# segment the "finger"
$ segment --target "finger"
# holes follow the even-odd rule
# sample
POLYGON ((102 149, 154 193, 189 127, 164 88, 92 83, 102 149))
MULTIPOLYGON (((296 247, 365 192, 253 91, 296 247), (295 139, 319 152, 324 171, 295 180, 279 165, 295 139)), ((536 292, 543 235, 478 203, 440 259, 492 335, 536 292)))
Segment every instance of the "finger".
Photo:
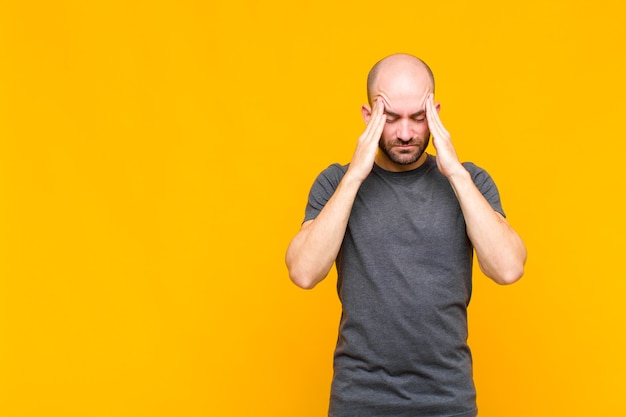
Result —
POLYGON ((385 123, 385 114, 380 114, 376 119, 372 119, 369 123, 368 128, 364 134, 363 141, 369 144, 377 144, 380 139, 385 123))
POLYGON ((426 111, 428 119, 433 121, 434 122, 438 122, 439 120, 435 105, 434 104, 433 96, 432 94, 427 98, 426 102, 427 112, 426 111))
POLYGON ((433 133, 437 131, 437 127, 438 121, 436 115, 436 111, 431 94, 426 100, 425 106, 426 108, 426 115, 430 131, 433 133))
POLYGON ((368 124, 376 123, 377 120, 380 114, 380 107, 379 103, 377 99, 375 99, 372 109, 370 123, 368 124))
POLYGON ((384 107, 380 98, 377 98, 374 104, 370 120, 364 132, 363 137, 363 141, 370 141, 374 139, 378 139, 382 130, 384 126, 385 116, 383 111, 384 107))
POLYGON ((382 97, 378 96, 379 97, 376 97, 374 105, 373 114, 378 116, 384 113, 384 102, 382 97))
POLYGON ((379 141, 383 131, 386 121, 386 115, 382 112, 381 112, 376 123, 374 124, 373 129, 371 136, 371 140, 377 143, 379 141))
POLYGON ((429 125, 429 128, 433 136, 437 135, 441 136, 448 135, 448 133, 444 127, 440 119, 436 108, 433 99, 432 93, 427 100, 426 104, 427 108, 426 114, 429 125))

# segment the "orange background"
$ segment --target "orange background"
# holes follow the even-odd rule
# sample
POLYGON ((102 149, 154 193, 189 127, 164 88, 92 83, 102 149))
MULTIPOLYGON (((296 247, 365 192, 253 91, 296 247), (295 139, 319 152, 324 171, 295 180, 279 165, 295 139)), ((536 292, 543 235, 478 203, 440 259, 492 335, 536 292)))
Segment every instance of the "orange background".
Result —
POLYGON ((499 287, 477 272, 470 314, 470 341, 474 354, 480 416, 626 416, 623 376, 626 372, 624 240, 623 155, 626 150, 623 1, 595 1, 364 2, 154 1, 4 1, 0 11, 0 416, 323 416, 326 410, 339 309, 334 273, 314 291, 303 291, 290 284, 283 260, 286 245, 299 228, 309 187, 319 171, 334 162, 348 162, 363 127, 359 109, 365 98, 365 74, 376 60, 395 51, 411 52, 427 60, 435 72, 442 119, 452 134, 459 156, 487 168, 498 184, 509 219, 525 240, 529 253, 526 276, 512 287, 499 287))

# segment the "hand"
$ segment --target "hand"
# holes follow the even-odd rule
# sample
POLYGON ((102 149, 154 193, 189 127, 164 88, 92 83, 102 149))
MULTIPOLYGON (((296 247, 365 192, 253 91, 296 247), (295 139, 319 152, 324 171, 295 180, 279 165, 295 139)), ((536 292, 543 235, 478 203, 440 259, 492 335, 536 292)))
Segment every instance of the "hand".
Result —
POLYGON ((433 140, 433 144, 437 153, 437 162, 438 168, 443 175, 449 178, 461 170, 465 171, 458 159, 455 149, 452 143, 450 135, 443 125, 439 117, 438 112, 433 100, 435 94, 431 93, 426 100, 426 115, 429 127, 433 140))
POLYGON ((384 105, 384 101, 382 97, 376 97, 374 103, 370 118, 365 130, 359 138, 356 149, 349 166, 348 173, 361 182, 365 180, 373 168, 375 156, 385 123, 384 105))

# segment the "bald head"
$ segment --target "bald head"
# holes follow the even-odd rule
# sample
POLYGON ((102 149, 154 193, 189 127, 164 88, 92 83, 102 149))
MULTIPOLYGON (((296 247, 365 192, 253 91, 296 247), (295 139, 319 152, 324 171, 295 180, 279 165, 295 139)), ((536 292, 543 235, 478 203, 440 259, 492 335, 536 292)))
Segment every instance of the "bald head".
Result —
POLYGON ((374 97, 379 93, 381 83, 385 83, 397 77, 411 78, 418 82, 426 82, 430 91, 434 91, 434 77, 432 72, 428 65, 420 59, 412 55, 406 54, 395 54, 384 58, 379 61, 373 66, 368 75, 367 84, 367 90, 368 100, 371 106, 374 97))

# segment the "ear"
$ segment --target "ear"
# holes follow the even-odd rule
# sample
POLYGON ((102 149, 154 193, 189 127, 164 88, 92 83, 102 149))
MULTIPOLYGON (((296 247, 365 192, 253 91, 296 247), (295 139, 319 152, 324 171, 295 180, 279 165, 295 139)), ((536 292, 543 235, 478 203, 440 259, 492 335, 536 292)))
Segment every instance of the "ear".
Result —
POLYGON ((441 105, 438 101, 437 103, 435 103, 436 110, 438 114, 440 113, 441 105))
POLYGON ((363 104, 361 110, 362 116, 366 124, 368 124, 371 118, 371 109, 369 105, 365 104, 363 104))

